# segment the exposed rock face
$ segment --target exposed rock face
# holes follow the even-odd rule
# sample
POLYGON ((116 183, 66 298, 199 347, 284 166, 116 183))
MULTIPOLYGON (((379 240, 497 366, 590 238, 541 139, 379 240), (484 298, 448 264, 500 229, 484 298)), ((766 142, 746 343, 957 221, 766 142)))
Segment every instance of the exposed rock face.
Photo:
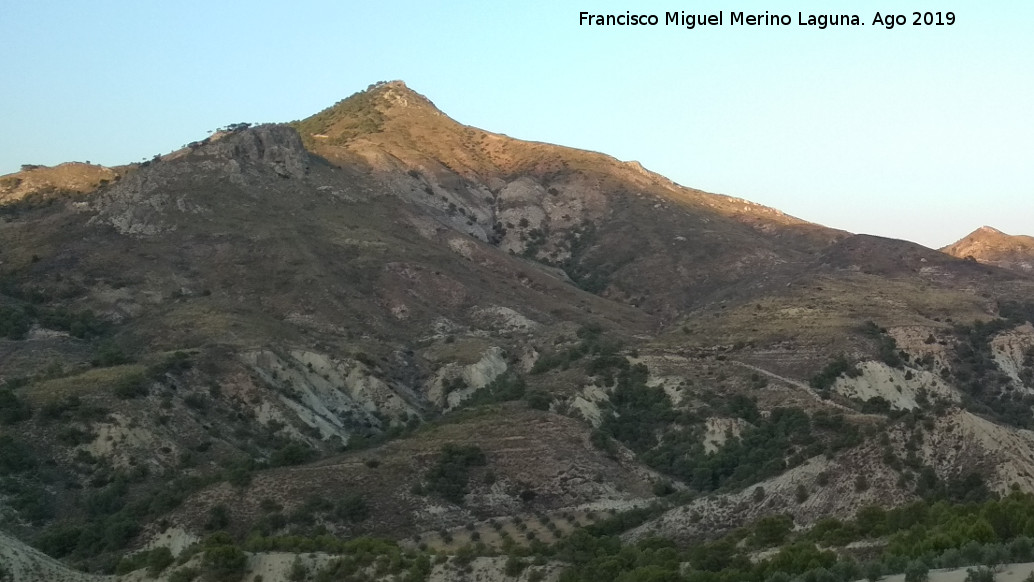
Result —
POLYGON ((168 219, 169 213, 200 214, 208 211, 208 202, 200 194, 198 188, 215 180, 246 191, 268 189, 268 179, 271 174, 284 179, 300 179, 306 176, 309 157, 296 131, 285 125, 262 125, 254 128, 217 134, 202 142, 147 163, 101 195, 91 205, 100 213, 91 223, 112 225, 121 234, 133 236, 152 236, 175 229, 175 222, 168 219))
POLYGON ((249 165, 265 166, 284 178, 293 178, 300 179, 306 175, 309 162, 309 155, 305 149, 297 132, 288 126, 280 124, 267 124, 221 136, 210 143, 202 146, 197 152, 202 155, 236 161, 238 174, 249 165))
POLYGON ((921 406, 928 406, 931 401, 941 399, 954 403, 960 401, 960 396, 956 390, 934 373, 924 370, 906 370, 892 368, 880 362, 870 361, 858 364, 861 375, 853 378, 843 377, 837 378, 832 391, 847 397, 865 401, 875 398, 883 398, 894 410, 912 410, 921 406))
POLYGON ((429 389, 429 398, 446 410, 457 407, 465 400, 471 397, 477 391, 484 388, 507 370, 507 365, 502 348, 492 347, 484 352, 478 361, 468 366, 463 366, 456 364, 451 364, 444 367, 439 371, 436 379, 429 389), (462 388, 450 391, 445 390, 445 383, 450 380, 454 381, 461 380, 462 388))
POLYGON ((242 359, 269 384, 280 388, 280 402, 308 425, 319 430, 322 437, 339 436, 345 443, 361 427, 379 431, 394 422, 403 422, 411 416, 420 416, 424 407, 415 391, 396 383, 391 385, 373 375, 365 365, 356 361, 338 360, 322 354, 296 349, 285 356, 265 350, 242 354, 242 359))
POLYGON ((1024 378, 1024 370, 1029 374, 1028 353, 1034 345, 1034 326, 1028 323, 1001 333, 994 337, 991 342, 992 354, 999 369, 1013 380, 1018 388, 1029 394, 1034 391, 1034 386, 1029 385, 1030 378, 1024 378))

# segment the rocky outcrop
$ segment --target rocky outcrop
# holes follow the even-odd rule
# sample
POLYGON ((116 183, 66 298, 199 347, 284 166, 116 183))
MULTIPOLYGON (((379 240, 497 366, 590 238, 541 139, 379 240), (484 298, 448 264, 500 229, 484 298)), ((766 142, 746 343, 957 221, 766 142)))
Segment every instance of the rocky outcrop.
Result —
POLYGON ((409 388, 395 383, 391 384, 375 376, 367 366, 358 361, 338 359, 322 354, 303 350, 295 350, 283 355, 267 349, 243 354, 240 358, 269 385, 277 389, 281 403, 294 413, 303 423, 318 430, 323 438, 336 436, 346 443, 354 434, 377 433, 396 423, 405 423, 409 418, 422 416, 423 408, 419 396, 409 388))
POLYGON ((176 229, 175 214, 203 214, 209 211, 212 183, 221 183, 253 193, 271 189, 270 178, 302 179, 306 174, 310 158, 296 131, 285 125, 263 125, 227 133, 218 133, 201 142, 196 142, 181 150, 146 162, 93 201, 89 207, 99 213, 90 223, 111 225, 121 234, 133 236, 152 236, 176 229))
POLYGON ((936 399, 941 399, 954 403, 960 400, 960 394, 939 376, 926 370, 892 368, 880 362, 869 361, 858 364, 861 374, 856 377, 839 377, 831 389, 835 392, 846 397, 866 402, 874 398, 883 398, 894 410, 911 410, 921 406, 929 406, 930 402, 936 399))

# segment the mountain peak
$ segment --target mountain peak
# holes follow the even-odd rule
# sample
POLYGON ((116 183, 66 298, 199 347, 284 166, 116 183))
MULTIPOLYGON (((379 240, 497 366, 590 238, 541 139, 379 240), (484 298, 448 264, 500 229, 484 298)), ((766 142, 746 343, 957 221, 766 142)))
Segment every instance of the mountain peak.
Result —
POLYGON ((957 258, 968 258, 981 262, 1025 273, 1034 273, 1034 238, 1028 236, 1007 234, 995 228, 984 225, 954 243, 939 250, 957 258))
POLYGON ((445 116, 430 100, 410 88, 401 80, 375 83, 328 108, 310 117, 292 124, 299 132, 307 143, 317 142, 332 145, 342 145, 359 136, 380 132, 388 119, 404 115, 445 116))

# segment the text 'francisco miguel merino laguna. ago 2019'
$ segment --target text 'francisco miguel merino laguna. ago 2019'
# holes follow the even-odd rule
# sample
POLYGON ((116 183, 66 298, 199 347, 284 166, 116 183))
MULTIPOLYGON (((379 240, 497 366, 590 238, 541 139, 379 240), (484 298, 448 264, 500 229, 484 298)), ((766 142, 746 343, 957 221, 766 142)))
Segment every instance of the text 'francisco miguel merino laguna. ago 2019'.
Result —
MULTIPOLYGON (((822 30, 832 26, 864 26, 867 22, 855 14, 806 14, 798 11, 796 20, 791 14, 751 13, 730 11, 727 18, 724 10, 710 14, 695 14, 682 11, 664 13, 663 18, 656 14, 634 14, 629 11, 623 14, 595 14, 583 11, 579 15, 579 26, 659 26, 662 22, 666 26, 683 26, 690 30, 702 26, 758 26, 762 27, 779 26, 812 26, 822 30)), ((955 24, 956 18, 954 12, 916 12, 895 14, 875 12, 870 24, 888 29, 906 25, 921 26, 950 26, 955 24)))

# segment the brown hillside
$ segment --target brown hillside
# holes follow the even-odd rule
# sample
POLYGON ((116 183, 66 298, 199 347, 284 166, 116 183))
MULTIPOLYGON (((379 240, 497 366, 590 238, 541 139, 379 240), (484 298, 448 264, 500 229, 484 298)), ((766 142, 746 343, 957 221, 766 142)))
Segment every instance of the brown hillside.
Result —
POLYGON ((957 258, 968 259, 1027 274, 1034 274, 1034 237, 1022 235, 1009 235, 988 226, 983 226, 953 244, 941 249, 941 251, 957 258))

